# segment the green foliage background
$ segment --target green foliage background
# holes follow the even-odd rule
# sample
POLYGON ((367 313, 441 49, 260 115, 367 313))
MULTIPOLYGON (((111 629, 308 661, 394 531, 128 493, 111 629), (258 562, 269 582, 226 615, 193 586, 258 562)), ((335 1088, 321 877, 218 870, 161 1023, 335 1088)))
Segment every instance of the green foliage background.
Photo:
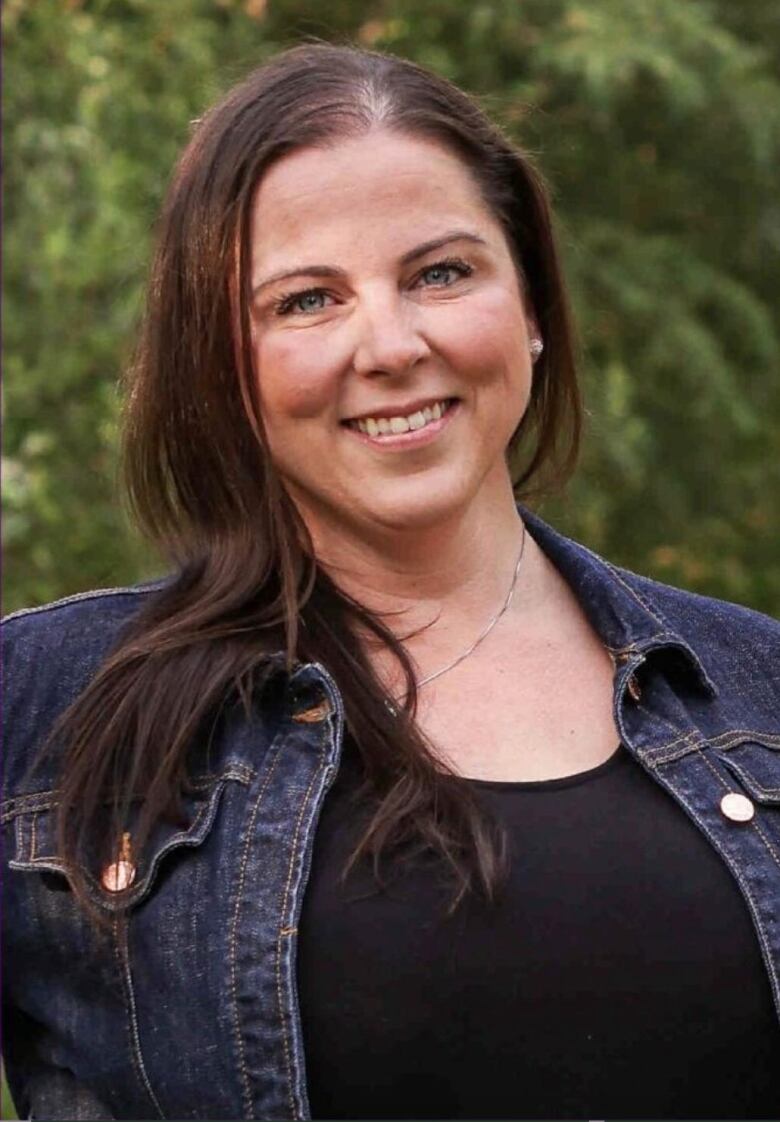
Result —
POLYGON ((545 504, 544 515, 613 559, 657 578, 780 614, 779 516, 780 354, 777 295, 780 290, 780 6, 767 0, 339 0, 5 0, 5 388, 6 611, 98 585, 131 582, 159 568, 124 521, 114 485, 119 373, 133 339, 153 224, 170 169, 192 121, 220 91, 269 54, 308 35, 360 42, 426 63, 471 90, 536 156, 554 188, 561 238, 582 336, 589 425, 581 469, 567 496, 545 504))

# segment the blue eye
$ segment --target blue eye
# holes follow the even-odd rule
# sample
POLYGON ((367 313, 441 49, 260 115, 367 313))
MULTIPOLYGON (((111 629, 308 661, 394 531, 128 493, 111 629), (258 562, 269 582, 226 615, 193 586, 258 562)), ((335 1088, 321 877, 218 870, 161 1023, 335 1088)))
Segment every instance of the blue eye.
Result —
POLYGON ((329 295, 322 289, 310 289, 304 291, 282 296, 276 304, 276 314, 283 315, 293 313, 306 315, 316 313, 322 310, 327 306, 325 302, 329 295))
POLYGON ((465 262, 458 259, 449 259, 429 265, 420 275, 420 280, 425 281, 427 286, 434 287, 448 287, 456 281, 470 275, 473 271, 472 267, 465 262))

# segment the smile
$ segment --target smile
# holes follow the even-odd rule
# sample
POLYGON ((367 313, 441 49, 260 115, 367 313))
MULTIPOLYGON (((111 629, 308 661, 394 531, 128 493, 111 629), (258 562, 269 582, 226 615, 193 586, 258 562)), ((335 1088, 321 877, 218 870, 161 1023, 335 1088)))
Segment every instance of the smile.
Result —
POLYGON ((345 422, 348 427, 361 432, 373 438, 380 437, 390 437, 421 430, 439 421, 455 403, 456 399, 446 398, 416 410, 406 415, 400 415, 373 417, 363 417, 345 422))

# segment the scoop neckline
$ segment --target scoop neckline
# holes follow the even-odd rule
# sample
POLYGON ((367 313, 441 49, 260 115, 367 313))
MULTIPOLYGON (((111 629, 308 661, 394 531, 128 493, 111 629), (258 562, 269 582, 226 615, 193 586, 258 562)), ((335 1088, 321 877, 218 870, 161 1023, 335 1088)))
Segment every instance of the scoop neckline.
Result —
POLYGON ((621 742, 606 760, 592 768, 569 775, 540 780, 509 781, 480 779, 465 776, 460 779, 472 787, 501 791, 532 790, 549 790, 576 786, 598 778, 614 768, 625 756, 623 746, 621 742))

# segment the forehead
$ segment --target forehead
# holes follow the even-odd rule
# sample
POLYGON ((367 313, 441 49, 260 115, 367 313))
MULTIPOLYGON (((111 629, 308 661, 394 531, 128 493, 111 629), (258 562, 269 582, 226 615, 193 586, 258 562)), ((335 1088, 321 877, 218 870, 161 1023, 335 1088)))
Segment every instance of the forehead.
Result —
POLYGON ((410 242, 421 242, 451 228, 469 225, 484 236, 501 237, 500 229, 483 199, 472 173, 462 161, 445 147, 429 140, 376 129, 364 135, 340 141, 325 148, 307 148, 292 153, 273 164, 260 183, 253 202, 252 229, 253 258, 267 269, 285 263, 291 253, 314 248, 335 253, 359 245, 364 252, 380 242, 384 250, 408 248, 410 242))

